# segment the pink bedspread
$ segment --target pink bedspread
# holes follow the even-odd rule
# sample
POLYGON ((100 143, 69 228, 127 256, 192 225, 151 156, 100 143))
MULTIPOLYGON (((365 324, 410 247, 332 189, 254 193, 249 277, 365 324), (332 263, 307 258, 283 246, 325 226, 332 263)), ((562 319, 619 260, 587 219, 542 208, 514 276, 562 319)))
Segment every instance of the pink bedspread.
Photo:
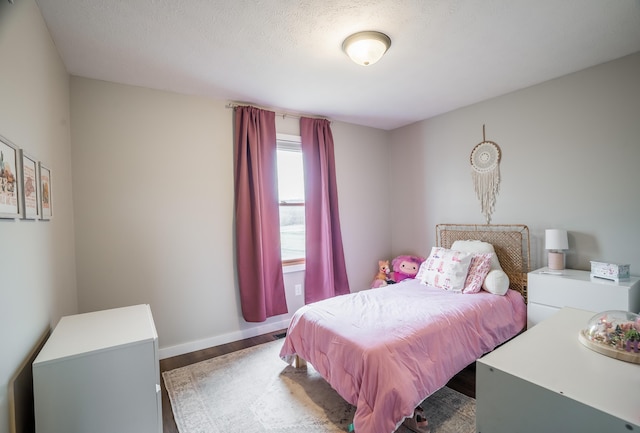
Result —
POLYGON ((521 294, 511 290, 503 297, 482 291, 476 294, 458 294, 423 285, 412 279, 397 284, 336 297, 305 306, 297 311, 291 321, 280 356, 290 364, 296 354, 310 363, 346 401, 356 406, 354 425, 356 433, 392 433, 421 401, 442 387, 457 373, 484 354, 514 336, 524 328, 526 321, 526 307, 521 294))

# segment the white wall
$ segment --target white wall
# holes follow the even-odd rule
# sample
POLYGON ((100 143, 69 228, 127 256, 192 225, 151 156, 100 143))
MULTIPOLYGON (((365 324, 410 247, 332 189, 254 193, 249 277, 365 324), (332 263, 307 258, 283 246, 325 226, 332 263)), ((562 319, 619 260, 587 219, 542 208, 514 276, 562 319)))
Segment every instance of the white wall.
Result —
POLYGON ((7 383, 46 329, 56 324, 60 316, 77 313, 77 300, 75 276, 69 125, 69 78, 53 44, 38 8, 33 0, 21 0, 12 5, 5 1, 0 2, 0 116, 0 134, 37 158, 48 164, 52 171, 52 201, 54 217, 50 222, 0 219, 0 341, 0 433, 9 432, 7 383))
MULTIPOLYGON (((302 273, 285 274, 290 314, 272 318, 261 324, 247 323, 242 318, 236 281, 233 227, 233 155, 232 110, 225 108, 225 102, 81 78, 71 77, 72 146, 79 310, 88 311, 139 303, 150 303, 158 329, 161 355, 165 357, 287 327, 291 314, 303 303, 302 297, 293 296, 293 284, 302 283, 302 273)), ((349 279, 354 289, 366 288, 375 274, 377 257, 388 254, 391 246, 388 234, 389 210, 377 200, 386 195, 389 176, 386 164, 388 137, 384 131, 333 122, 341 217, 349 279)), ((299 120, 277 118, 278 133, 299 134, 299 120)))
POLYGON ((369 288, 378 270, 378 259, 391 259, 391 234, 388 228, 391 222, 392 208, 388 205, 390 176, 388 152, 389 132, 344 123, 332 122, 332 129, 334 140, 341 225, 348 278, 352 292, 369 288))
POLYGON ((435 225, 439 223, 485 223, 471 181, 469 157, 474 146, 482 141, 482 125, 486 123, 486 139, 497 143, 502 151, 500 191, 492 221, 497 224, 521 223, 529 226, 532 240, 532 269, 546 265, 547 261, 544 245, 544 228, 562 228, 568 230, 570 250, 567 255, 567 268, 590 269, 590 259, 631 264, 631 274, 640 275, 640 197, 638 190, 640 182, 640 52, 630 56, 395 130, 391 133, 393 208, 400 211, 394 213, 392 231, 394 254, 412 248, 426 254, 435 242, 435 225))

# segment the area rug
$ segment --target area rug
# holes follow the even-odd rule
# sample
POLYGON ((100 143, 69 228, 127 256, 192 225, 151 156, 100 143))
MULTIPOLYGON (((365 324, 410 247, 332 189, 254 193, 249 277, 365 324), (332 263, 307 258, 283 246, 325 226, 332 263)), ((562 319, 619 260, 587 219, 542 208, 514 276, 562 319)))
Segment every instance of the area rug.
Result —
MULTIPOLYGON (((296 369, 283 362, 278 355, 283 341, 276 341, 256 346, 166 372, 162 374, 168 393, 177 427, 180 433, 346 433, 353 420, 355 408, 342 399, 309 364, 306 369, 296 369)), ((475 400, 446 387, 431 396, 422 404, 433 433, 475 433, 475 400)), ((410 433, 402 425, 396 433, 410 433)))

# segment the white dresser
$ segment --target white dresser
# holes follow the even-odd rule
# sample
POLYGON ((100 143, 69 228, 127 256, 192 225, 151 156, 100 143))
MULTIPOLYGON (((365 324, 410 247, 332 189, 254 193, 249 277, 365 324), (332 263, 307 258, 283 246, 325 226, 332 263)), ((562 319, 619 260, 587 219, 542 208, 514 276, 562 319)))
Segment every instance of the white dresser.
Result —
POLYGON ((560 271, 552 271, 547 268, 542 268, 528 273, 528 292, 527 323, 528 328, 542 321, 566 306, 597 312, 608 310, 617 310, 630 311, 636 313, 640 312, 640 277, 632 277, 628 280, 618 282, 597 278, 592 278, 589 271, 567 269, 560 271))
POLYGON ((611 358, 591 350, 579 342, 578 334, 595 312, 568 308, 563 308, 551 317, 530 329, 478 360, 476 366, 476 431, 480 433, 539 433, 544 432, 627 433, 640 431, 640 365, 611 358))
POLYGON ((33 363, 34 398, 36 427, 36 433, 162 433, 162 419, 157 335, 150 308, 147 304, 62 317, 33 363))

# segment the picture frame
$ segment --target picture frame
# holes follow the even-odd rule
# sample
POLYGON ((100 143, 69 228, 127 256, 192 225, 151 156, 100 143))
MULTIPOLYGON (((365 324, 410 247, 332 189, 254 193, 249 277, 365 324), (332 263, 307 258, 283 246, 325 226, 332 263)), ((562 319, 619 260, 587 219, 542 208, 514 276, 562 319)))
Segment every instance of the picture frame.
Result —
POLYGON ((21 150, 21 183, 22 189, 23 219, 41 219, 40 188, 39 163, 37 159, 21 150))
POLYGON ((0 135, 0 218, 9 218, 13 219, 22 217, 22 198, 21 200, 22 191, 20 179, 21 160, 20 149, 9 140, 0 135))
POLYGON ((53 217, 52 204, 52 182, 51 169, 46 165, 41 162, 39 163, 40 193, 40 214, 42 220, 49 220, 53 217))

